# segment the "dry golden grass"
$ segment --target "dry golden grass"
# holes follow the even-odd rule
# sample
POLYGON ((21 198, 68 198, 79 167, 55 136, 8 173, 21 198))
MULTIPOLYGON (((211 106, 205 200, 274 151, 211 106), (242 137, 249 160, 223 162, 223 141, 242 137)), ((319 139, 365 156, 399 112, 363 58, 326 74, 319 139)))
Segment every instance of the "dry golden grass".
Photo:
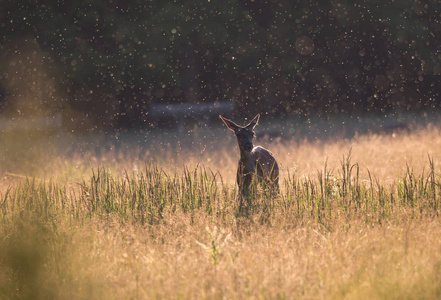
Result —
MULTIPOLYGON (((41 217, 25 211, 9 216, 7 211, 2 213, 0 236, 0 298, 57 299, 192 299, 209 298, 242 299, 246 298, 331 299, 435 299, 441 297, 441 224, 438 211, 430 213, 420 212, 406 206, 398 206, 393 216, 381 222, 368 221, 362 216, 353 215, 349 218, 339 211, 325 225, 307 216, 294 220, 291 215, 275 209, 268 222, 262 222, 260 213, 246 217, 235 214, 233 207, 224 209, 222 216, 210 215, 200 208, 186 212, 181 209, 166 208, 160 221, 148 225, 130 221, 113 214, 97 214, 78 218, 69 212, 41 217)), ((440 177, 439 152, 441 144, 440 133, 436 127, 421 131, 391 136, 360 136, 350 140, 320 141, 315 142, 301 141, 261 144, 273 152, 281 166, 283 180, 290 174, 317 179, 317 170, 322 170, 327 160, 327 169, 337 178, 341 175, 341 161, 351 153, 351 162, 359 164, 362 179, 369 180, 369 172, 386 186, 393 185, 407 170, 407 163, 418 175, 429 170, 428 154, 434 159, 436 175, 440 177)), ((123 177, 125 173, 142 172, 146 161, 159 159, 167 171, 180 173, 185 165, 193 167, 199 164, 222 175, 223 181, 233 189, 238 154, 234 139, 227 139, 225 145, 218 147, 208 144, 205 150, 197 151, 171 146, 160 152, 152 146, 150 150, 141 148, 114 150, 110 149, 99 155, 92 151, 75 152, 69 156, 40 157, 40 162, 44 162, 32 176, 47 181, 51 179, 68 190, 78 191, 78 184, 92 176, 92 167, 106 166, 115 178, 123 177)), ((7 190, 19 187, 25 174, 13 169, 3 169, 0 194, 1 206, 7 190)), ((69 191, 64 197, 73 197, 69 191)))
MULTIPOLYGON (((361 221, 354 221, 349 224, 335 224, 335 231, 325 231, 316 224, 306 224, 298 227, 285 229, 281 226, 270 227, 251 221, 241 224, 232 220, 232 224, 217 224, 202 214, 190 215, 173 214, 166 216, 164 224, 149 228, 119 223, 114 220, 92 220, 80 225, 58 224, 56 240, 45 243, 34 240, 28 244, 19 246, 38 250, 37 255, 41 265, 31 265, 33 278, 28 278, 27 286, 17 286, 17 292, 29 293, 33 298, 86 299, 218 298, 241 299, 245 298, 356 299, 401 299, 405 298, 434 299, 440 296, 441 276, 441 242, 439 238, 441 227, 439 220, 428 220, 414 221, 404 219, 401 225, 368 226, 361 221)), ((7 291, 8 278, 0 286, 7 291)))
MULTIPOLYGON (((172 135, 162 136, 148 133, 120 142, 118 147, 114 145, 115 140, 109 141, 97 135, 93 135, 79 139, 68 136, 56 136, 49 139, 40 136, 12 135, 0 139, 1 143, 2 165, 0 165, 0 174, 10 173, 25 176, 35 176, 39 178, 50 178, 80 179, 91 174, 91 168, 101 166, 108 168, 116 175, 120 175, 127 171, 142 170, 149 161, 158 162, 164 168, 171 171, 182 171, 185 166, 192 168, 199 165, 220 173, 226 182, 234 184, 239 153, 235 138, 227 129, 221 128, 207 131, 195 130, 189 135, 172 135), (57 151, 58 147, 67 150, 57 151)), ((261 145, 273 152, 281 167, 282 180, 288 174, 296 173, 302 176, 315 176, 317 170, 321 170, 327 161, 328 168, 338 173, 343 158, 351 152, 352 162, 359 164, 364 177, 368 178, 367 169, 380 180, 392 180, 406 171, 406 163, 418 173, 422 172, 428 166, 428 155, 434 158, 436 166, 439 165, 437 153, 441 147, 440 129, 434 125, 429 125, 429 127, 407 133, 363 135, 350 139, 341 138, 312 141, 294 139, 280 142, 256 139, 255 145, 261 145)))

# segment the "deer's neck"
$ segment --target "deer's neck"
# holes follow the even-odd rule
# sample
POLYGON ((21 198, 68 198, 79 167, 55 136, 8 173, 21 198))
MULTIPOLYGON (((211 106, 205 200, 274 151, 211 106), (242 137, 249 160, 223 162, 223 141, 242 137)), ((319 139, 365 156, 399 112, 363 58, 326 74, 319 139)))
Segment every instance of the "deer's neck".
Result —
POLYGON ((253 173, 255 168, 255 165, 254 156, 252 152, 249 152, 241 151, 240 156, 240 162, 242 165, 246 173, 250 172, 253 173))
POLYGON ((251 160, 253 156, 252 153, 252 152, 241 151, 240 154, 240 160, 243 161, 251 160))

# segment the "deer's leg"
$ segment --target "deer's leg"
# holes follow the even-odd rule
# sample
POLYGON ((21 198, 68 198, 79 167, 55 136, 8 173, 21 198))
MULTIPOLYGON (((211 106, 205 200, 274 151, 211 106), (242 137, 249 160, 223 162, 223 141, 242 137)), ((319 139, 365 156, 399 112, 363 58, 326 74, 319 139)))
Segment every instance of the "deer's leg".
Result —
POLYGON ((246 192, 246 188, 244 182, 245 177, 244 179, 243 171, 240 165, 239 166, 237 173, 237 181, 239 192, 239 208, 242 209, 243 203, 243 199, 245 196, 246 192))
POLYGON ((272 170, 267 166, 269 165, 263 165, 259 163, 257 165, 257 175, 259 180, 258 181, 264 191, 272 191, 274 188, 274 182, 272 176, 272 170))
POLYGON ((250 174, 246 174, 248 175, 238 176, 238 184, 240 193, 244 196, 247 196, 251 193, 250 188, 252 180, 252 175, 250 174))
POLYGON ((252 195, 251 185, 253 178, 253 174, 247 173, 249 174, 242 175, 237 177, 239 189, 240 197, 239 195, 240 201, 240 208, 242 208, 244 203, 243 204, 244 199, 247 203, 249 206, 251 203, 251 193, 252 195))
POLYGON ((274 160, 271 167, 270 173, 271 187, 273 192, 278 193, 279 193, 279 169, 276 161, 274 160))

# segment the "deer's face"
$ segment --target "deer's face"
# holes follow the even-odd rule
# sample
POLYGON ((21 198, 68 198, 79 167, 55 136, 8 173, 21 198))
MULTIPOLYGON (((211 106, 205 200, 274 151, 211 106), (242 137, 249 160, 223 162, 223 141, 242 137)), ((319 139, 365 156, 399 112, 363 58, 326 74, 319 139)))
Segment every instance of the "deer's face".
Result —
POLYGON ((241 153, 244 152, 251 152, 253 148, 254 129, 258 122, 260 115, 256 115, 251 122, 247 125, 243 127, 236 124, 232 121, 225 118, 221 116, 220 117, 226 125, 230 130, 234 131, 235 135, 236 135, 241 153))
POLYGON ((253 139, 255 134, 252 129, 244 128, 239 128, 235 133, 237 138, 240 150, 246 152, 250 152, 253 148, 253 139))

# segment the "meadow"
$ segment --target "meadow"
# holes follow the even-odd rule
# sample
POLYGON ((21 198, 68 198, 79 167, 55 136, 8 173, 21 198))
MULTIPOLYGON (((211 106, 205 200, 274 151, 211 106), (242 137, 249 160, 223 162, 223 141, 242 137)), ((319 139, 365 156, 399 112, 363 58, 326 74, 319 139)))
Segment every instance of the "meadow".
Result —
POLYGON ((197 129, 178 134, 173 131, 143 132, 130 136, 123 134, 106 137, 98 135, 68 135, 10 134, 1 135, 0 201, 0 299, 221 299, 436 299, 441 297, 441 231, 440 212, 441 198, 440 131, 438 126, 430 125, 403 132, 362 134, 349 137, 335 133, 331 139, 274 138, 262 136, 255 142, 273 151, 281 167, 280 194, 271 196, 259 190, 246 210, 239 210, 235 180, 238 151, 234 136, 222 126, 211 130, 197 129))

